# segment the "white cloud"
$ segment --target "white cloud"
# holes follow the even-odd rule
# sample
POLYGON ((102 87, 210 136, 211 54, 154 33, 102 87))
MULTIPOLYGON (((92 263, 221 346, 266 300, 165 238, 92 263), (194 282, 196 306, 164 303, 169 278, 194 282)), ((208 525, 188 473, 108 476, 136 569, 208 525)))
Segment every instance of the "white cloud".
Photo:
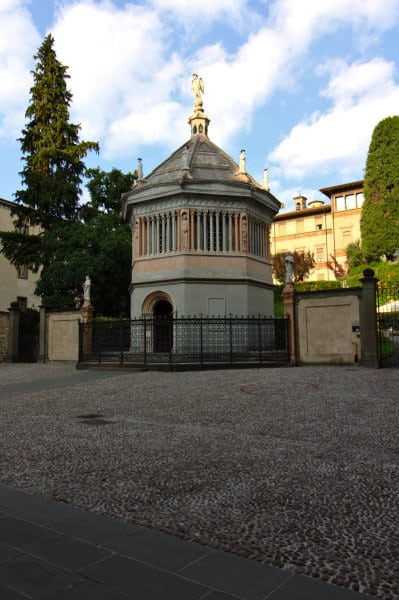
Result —
POLYGON ((174 17, 178 19, 191 29, 201 29, 211 21, 220 20, 238 24, 240 20, 247 19, 251 11, 249 5, 249 0, 205 0, 190 2, 186 0, 152 0, 152 5, 157 11, 172 13, 174 17))
POLYGON ((1 32, 0 47, 0 138, 14 140, 21 132, 24 120, 24 112, 27 105, 29 90, 32 84, 30 72, 32 65, 32 56, 38 47, 39 37, 34 27, 29 13, 25 6, 25 2, 14 0, 0 0, 0 28, 1 32))
POLYGON ((294 127, 289 134, 270 155, 269 159, 277 164, 286 177, 301 179, 315 172, 327 173, 339 167, 341 176, 349 177, 360 165, 364 165, 373 129, 380 120, 398 112, 399 102, 399 85, 395 84, 393 77, 394 72, 393 65, 380 59, 376 59, 367 63, 350 65, 345 68, 341 63, 340 72, 333 75, 325 93, 332 98, 334 104, 330 111, 323 114, 314 114, 294 127))
POLYGON ((164 26, 155 12, 143 7, 127 4, 119 9, 109 2, 95 3, 86 1, 69 6, 65 6, 59 14, 54 30, 57 54, 61 61, 69 66, 70 86, 73 96, 73 118, 82 124, 82 137, 103 140, 102 146, 105 156, 117 156, 134 145, 174 138, 173 134, 165 135, 166 125, 155 127, 151 120, 155 114, 170 114, 171 97, 179 84, 179 79, 182 68, 180 59, 167 49, 167 38, 170 32, 164 26))

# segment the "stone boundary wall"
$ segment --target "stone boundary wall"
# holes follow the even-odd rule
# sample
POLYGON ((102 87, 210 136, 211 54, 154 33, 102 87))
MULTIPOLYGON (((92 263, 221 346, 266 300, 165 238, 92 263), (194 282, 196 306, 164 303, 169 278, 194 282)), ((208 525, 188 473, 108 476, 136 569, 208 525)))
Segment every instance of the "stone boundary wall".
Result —
POLYGON ((358 362, 361 356, 361 322, 360 307, 362 300, 362 288, 340 288, 335 289, 296 293, 295 305, 297 360, 301 364, 352 364, 358 362))
POLYGON ((7 358, 8 354, 9 334, 9 312, 0 311, 0 362, 4 362, 7 358))
POLYGON ((46 318, 46 354, 45 359, 51 361, 72 361, 77 362, 79 357, 79 323, 81 319, 81 314, 77 311, 66 311, 64 312, 47 313, 46 318))

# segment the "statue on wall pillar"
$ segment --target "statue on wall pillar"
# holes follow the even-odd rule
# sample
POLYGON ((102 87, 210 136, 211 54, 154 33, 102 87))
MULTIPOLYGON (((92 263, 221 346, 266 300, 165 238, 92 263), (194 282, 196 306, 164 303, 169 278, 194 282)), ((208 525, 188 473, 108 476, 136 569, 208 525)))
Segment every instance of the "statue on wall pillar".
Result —
POLYGON ((241 215, 240 222, 240 241, 241 251, 247 253, 248 251, 248 219, 246 214, 245 213, 241 215))
POLYGON ((134 257, 137 257, 139 254, 139 229, 140 223, 139 219, 136 219, 135 222, 134 232, 133 239, 133 243, 134 257))
POLYGON ((83 287, 83 298, 85 302, 90 302, 91 300, 91 281, 89 276, 86 276, 85 280, 82 287, 83 287))
POLYGON ((184 211, 181 216, 181 245, 182 251, 188 251, 189 249, 189 217, 188 212, 184 211))

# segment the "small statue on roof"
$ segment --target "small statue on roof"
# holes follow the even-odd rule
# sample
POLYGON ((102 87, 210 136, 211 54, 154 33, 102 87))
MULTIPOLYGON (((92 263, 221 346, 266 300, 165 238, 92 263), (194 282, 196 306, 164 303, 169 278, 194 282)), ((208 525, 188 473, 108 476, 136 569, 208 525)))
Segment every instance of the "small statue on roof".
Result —
POLYGON ((201 76, 200 78, 195 72, 192 77, 192 86, 191 86, 194 93, 194 106, 199 108, 202 107, 202 94, 204 94, 204 82, 201 76))

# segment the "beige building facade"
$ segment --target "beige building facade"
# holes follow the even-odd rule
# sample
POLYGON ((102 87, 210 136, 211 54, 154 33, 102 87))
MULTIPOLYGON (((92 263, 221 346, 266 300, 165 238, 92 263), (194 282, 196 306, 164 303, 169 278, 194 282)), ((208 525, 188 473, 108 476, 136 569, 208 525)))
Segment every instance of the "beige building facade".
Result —
MULTIPOLYGON (((5 257, 0 250, 0 311, 7 311, 12 302, 17 302, 19 306, 31 308, 33 307, 38 308, 41 303, 41 299, 34 294, 36 284, 38 276, 25 268, 16 269, 5 257)), ((0 198, 0 231, 10 231, 14 229, 13 220, 11 212, 14 203, 0 198)))
POLYGON ((348 245, 361 240, 360 227, 360 220, 363 201, 363 181, 357 181, 330 187, 319 189, 329 200, 328 204, 322 200, 315 200, 308 202, 306 197, 300 195, 294 199, 295 210, 276 215, 273 220, 271 238, 272 254, 283 252, 305 252, 309 251, 314 255, 315 265, 310 274, 309 280, 335 280, 338 272, 342 274, 347 271, 346 256, 346 249, 348 245))

